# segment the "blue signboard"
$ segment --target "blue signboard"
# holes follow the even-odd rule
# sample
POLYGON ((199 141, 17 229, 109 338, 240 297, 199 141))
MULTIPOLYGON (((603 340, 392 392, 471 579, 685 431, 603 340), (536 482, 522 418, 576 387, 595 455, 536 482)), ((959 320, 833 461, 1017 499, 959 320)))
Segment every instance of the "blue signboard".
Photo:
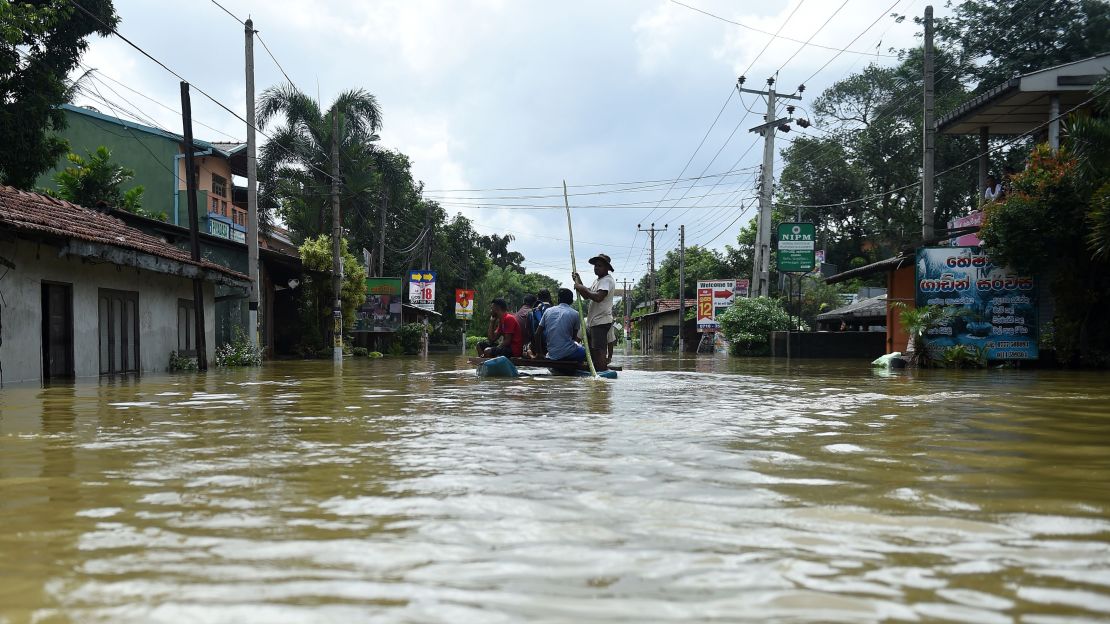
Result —
POLYGON ((995 266, 979 246, 966 247, 930 247, 918 249, 916 260, 916 306, 921 307, 927 305, 955 306, 961 309, 940 325, 927 330, 926 335, 931 350, 941 350, 948 346, 963 345, 984 349, 987 358, 993 360, 1021 360, 1038 359, 1037 292, 1034 277, 1016 275, 1004 267, 995 266))

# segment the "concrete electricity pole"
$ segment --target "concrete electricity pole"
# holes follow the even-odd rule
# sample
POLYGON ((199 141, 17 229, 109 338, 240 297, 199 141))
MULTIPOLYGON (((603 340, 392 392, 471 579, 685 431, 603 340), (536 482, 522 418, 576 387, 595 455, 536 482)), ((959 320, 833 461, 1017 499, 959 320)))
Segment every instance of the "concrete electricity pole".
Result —
POLYGON ((342 329, 343 325, 341 291, 343 275, 343 268, 341 254, 341 224, 339 182, 340 178, 339 165, 339 112, 338 106, 333 110, 331 152, 332 170, 331 196, 332 212, 333 297, 333 362, 338 365, 342 365, 342 329))
POLYGON ((378 270, 377 277, 385 277, 384 268, 385 249, 386 233, 386 214, 388 199, 388 194, 383 194, 380 206, 380 234, 379 243, 378 270))
MULTIPOLYGON (((181 81, 180 86, 183 123, 184 161, 190 234, 190 250, 191 258, 195 263, 201 260, 199 241, 199 219, 197 201, 197 178, 195 174, 191 111, 190 88, 187 82, 181 81)), ((197 352, 198 369, 205 372, 208 368, 207 361, 203 288, 203 278, 193 278, 195 348, 197 352)))
POLYGON ((934 184, 935 128, 934 111, 934 48, 933 7, 930 5, 925 7, 924 20, 924 103, 923 126, 922 209, 922 235, 924 242, 934 237, 934 203, 935 199, 934 184))
POLYGON ((683 329, 685 313, 685 261, 684 254, 685 252, 684 225, 680 225, 679 268, 679 322, 678 345, 678 352, 680 356, 684 353, 684 334, 683 329))
POLYGON ((249 277, 251 281, 249 297, 248 331, 253 349, 258 351, 260 344, 258 314, 260 296, 258 234, 257 177, 255 115, 255 98, 253 40, 254 29, 252 19, 247 19, 245 23, 245 57, 247 148, 247 196, 248 212, 247 235, 249 277))
MULTIPOLYGON (((788 117, 776 119, 776 102, 778 98, 801 100, 801 95, 784 95, 776 93, 774 86, 774 78, 767 78, 768 89, 764 91, 742 88, 745 78, 741 75, 737 87, 739 91, 766 96, 767 110, 764 123, 748 130, 764 136, 764 149, 759 201, 760 209, 758 220, 756 247, 753 257, 753 276, 751 293, 755 296, 769 296, 770 241, 773 183, 773 168, 775 129, 793 120, 788 117)), ((799 93, 805 88, 799 86, 799 93)))
POLYGON ((638 231, 649 233, 650 243, 650 257, 649 261, 650 265, 649 277, 650 299, 653 305, 657 297, 657 288, 655 268, 655 234, 667 231, 667 223, 662 229, 655 228, 654 223, 651 223, 649 228, 645 229, 639 224, 637 225, 638 231))

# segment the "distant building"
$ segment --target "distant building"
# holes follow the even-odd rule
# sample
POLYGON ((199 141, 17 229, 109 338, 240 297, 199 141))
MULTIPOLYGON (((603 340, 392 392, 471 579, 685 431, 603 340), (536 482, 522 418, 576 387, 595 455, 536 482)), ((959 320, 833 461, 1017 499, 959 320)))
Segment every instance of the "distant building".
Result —
POLYGON ((3 382, 48 381, 78 377, 165 371, 172 351, 196 353, 192 278, 203 278, 207 359, 214 362, 216 288, 242 292, 249 288, 248 276, 207 260, 192 261, 188 253, 162 239, 125 224, 121 219, 102 212, 39 194, 0 185, 0 367, 3 382))

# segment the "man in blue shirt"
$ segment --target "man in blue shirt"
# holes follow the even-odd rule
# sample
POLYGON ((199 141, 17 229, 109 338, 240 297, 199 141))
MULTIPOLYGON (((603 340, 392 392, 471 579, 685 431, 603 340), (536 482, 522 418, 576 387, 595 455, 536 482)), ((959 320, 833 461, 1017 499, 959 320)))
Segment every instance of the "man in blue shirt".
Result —
POLYGON ((573 301, 574 294, 568 289, 558 289, 558 305, 547 309, 543 314, 537 331, 547 349, 546 359, 555 360, 584 361, 586 355, 584 347, 577 342, 581 320, 579 313, 570 305, 573 301))

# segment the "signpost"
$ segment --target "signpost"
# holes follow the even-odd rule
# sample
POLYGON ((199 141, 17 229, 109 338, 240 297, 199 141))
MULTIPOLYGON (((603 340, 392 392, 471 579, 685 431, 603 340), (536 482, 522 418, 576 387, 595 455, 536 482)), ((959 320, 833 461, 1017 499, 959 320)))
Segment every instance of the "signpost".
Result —
POLYGON ((697 291, 698 295, 696 316, 697 330, 705 332, 715 332, 719 326, 716 320, 716 315, 731 306, 737 294, 738 282, 744 282, 744 288, 746 292, 748 280, 699 280, 697 291))
POLYGON ((402 282, 400 278, 367 278, 365 282, 367 287, 366 299, 356 312, 354 332, 367 332, 371 333, 388 332, 395 332, 401 325, 402 282))
POLYGON ((430 311, 434 311, 436 276, 436 272, 424 269, 413 269, 408 272, 409 288, 409 303, 415 307, 430 311))
POLYGON ((916 261, 916 306, 937 305, 959 308, 957 313, 925 331, 930 349, 938 352, 955 345, 968 346, 980 351, 988 360, 1032 360, 1038 358, 1037 290, 1034 277, 1014 274, 1006 268, 995 265, 979 246, 964 247, 926 247, 918 250, 916 261))
POLYGON ((455 294, 455 317, 461 320, 469 320, 473 319, 475 291, 464 289, 456 289, 455 294))
POLYGON ((777 267, 780 272, 787 273, 807 273, 815 268, 815 227, 813 223, 782 223, 778 225, 777 267))

